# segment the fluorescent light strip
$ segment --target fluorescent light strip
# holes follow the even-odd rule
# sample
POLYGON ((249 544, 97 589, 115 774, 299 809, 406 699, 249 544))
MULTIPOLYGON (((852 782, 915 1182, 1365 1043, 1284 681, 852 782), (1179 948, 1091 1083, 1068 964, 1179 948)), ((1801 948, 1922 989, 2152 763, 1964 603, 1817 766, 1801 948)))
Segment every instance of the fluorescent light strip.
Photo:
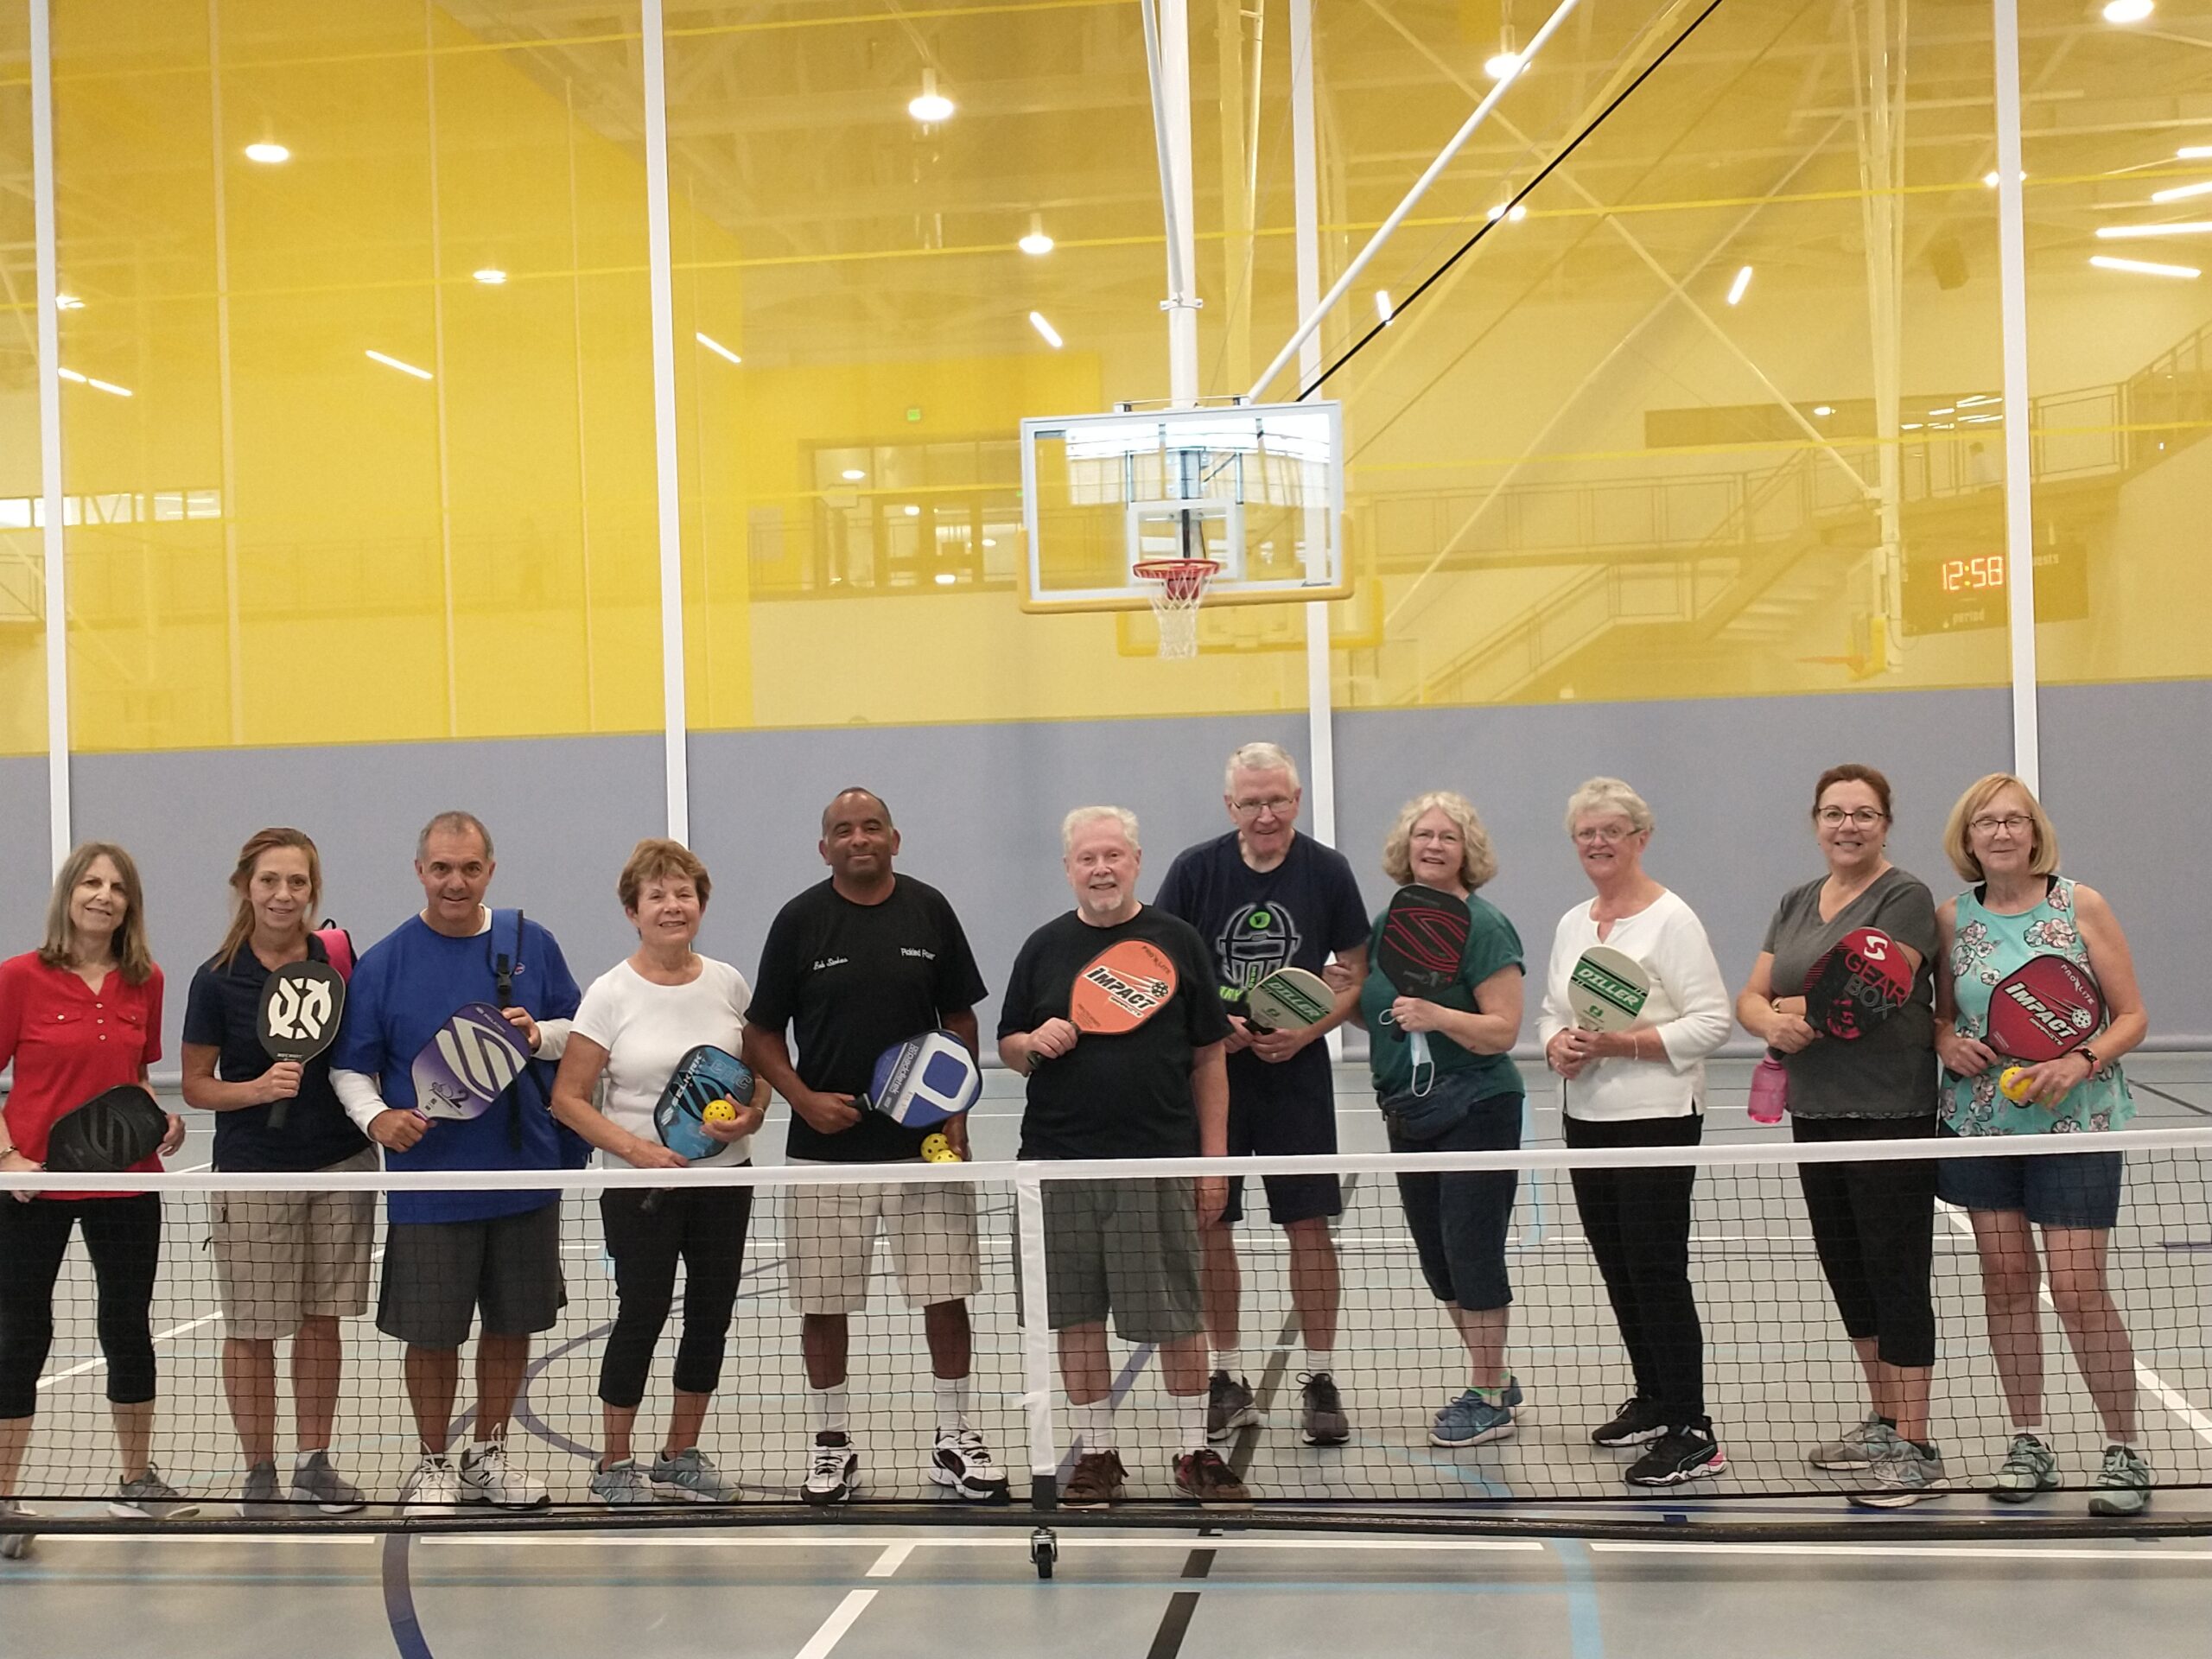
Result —
POLYGON ((2091 257, 2088 262, 2094 266, 2103 269, 2186 280, 2198 278, 2202 273, 2199 268, 2137 260, 2102 255, 2091 257))
POLYGON ((2184 146, 2177 150, 2177 158, 2185 160, 2212 159, 2212 146, 2184 146))
POLYGON ((134 395, 130 390, 101 379, 87 376, 67 367, 58 367, 56 372, 60 378, 73 384, 81 385, 111 395, 127 398, 134 395))
POLYGON ((1391 321, 1394 315, 1393 302, 1388 291, 1384 289, 1376 289, 1375 296, 1376 308, 1381 321, 1387 326, 1391 321))
POLYGON ((424 381, 432 380, 434 377, 429 372, 373 349, 366 349, 364 353, 370 359, 424 381))
POLYGON ((1753 274, 1753 268, 1746 264, 1738 271, 1727 293, 1726 303, 1732 307, 1739 303, 1749 286, 1753 274))
POLYGON ((1028 315, 1029 321, 1040 336, 1055 349, 1060 349, 1064 344, 1063 338, 1047 320, 1039 312, 1033 310, 1028 315))
POLYGON ((2094 233, 2099 239, 2127 239, 2181 235, 2212 233, 2212 220, 2179 221, 2153 225, 2099 227, 2094 233))
POLYGON ((702 332, 695 332, 695 340, 700 344, 733 365, 741 365, 742 359, 741 356, 702 332))
POLYGON ((2153 192, 2150 200, 2155 203, 2162 203, 2212 194, 2212 181, 2201 181, 2196 183, 2172 188, 2153 192))

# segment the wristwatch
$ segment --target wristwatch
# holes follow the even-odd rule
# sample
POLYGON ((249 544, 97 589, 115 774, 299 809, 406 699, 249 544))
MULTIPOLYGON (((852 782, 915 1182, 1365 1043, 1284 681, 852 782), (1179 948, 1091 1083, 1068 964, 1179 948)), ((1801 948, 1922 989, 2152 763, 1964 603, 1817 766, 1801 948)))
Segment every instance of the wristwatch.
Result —
POLYGON ((2089 1066, 2088 1076, 2093 1077, 2103 1069, 2104 1064, 2092 1047, 2085 1044, 2076 1048, 2075 1053, 2087 1060, 2089 1066))

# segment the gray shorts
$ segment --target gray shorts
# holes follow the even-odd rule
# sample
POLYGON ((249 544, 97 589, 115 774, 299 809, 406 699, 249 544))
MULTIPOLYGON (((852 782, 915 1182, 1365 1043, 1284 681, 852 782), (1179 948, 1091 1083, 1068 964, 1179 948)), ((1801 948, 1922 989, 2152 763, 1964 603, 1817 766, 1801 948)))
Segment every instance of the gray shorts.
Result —
POLYGON ((457 1349, 468 1339, 480 1306, 485 1335, 528 1335, 554 1326, 566 1300, 559 1254, 560 1205, 557 1201, 523 1214, 472 1221, 393 1224, 388 1229, 376 1325, 382 1332, 411 1346, 436 1350, 457 1349))
POLYGON ((1188 1177, 1154 1179, 1046 1181, 1042 1187, 1049 1327, 1055 1330, 1103 1322, 1111 1313, 1118 1336, 1132 1343, 1164 1343, 1197 1335, 1204 1325, 1195 1188, 1188 1177))
MULTIPOLYGON (((211 1205, 211 1243, 227 1334, 242 1340, 272 1341, 294 1336, 307 1319, 359 1317, 367 1308, 376 1195, 365 1192, 218 1192, 211 1205)), ((362 1173, 379 1167, 376 1153, 370 1147, 319 1173, 362 1173)))

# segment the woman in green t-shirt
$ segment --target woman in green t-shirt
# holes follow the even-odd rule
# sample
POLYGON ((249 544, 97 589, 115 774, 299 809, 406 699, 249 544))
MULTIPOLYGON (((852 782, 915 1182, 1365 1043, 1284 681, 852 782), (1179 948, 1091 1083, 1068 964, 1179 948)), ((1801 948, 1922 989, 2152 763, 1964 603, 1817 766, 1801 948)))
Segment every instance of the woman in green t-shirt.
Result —
MULTIPOLYGON (((1522 950, 1514 927, 1497 908, 1474 893, 1497 871, 1495 854, 1474 806, 1457 792, 1432 791, 1406 804, 1385 841, 1382 868, 1396 885, 1419 884, 1458 899, 1469 908, 1471 927, 1455 982, 1433 1000, 1402 995, 1378 969, 1366 976, 1358 1016, 1371 1033, 1370 1067, 1394 1152, 1421 1154, 1518 1149, 1525 1085, 1509 1052, 1518 1036, 1522 1015, 1522 950), (1427 1033, 1436 1077, 1426 1094, 1413 1094, 1410 1046, 1397 1034, 1427 1033)), ((1504 1363, 1511 1295, 1504 1255, 1518 1174, 1509 1169, 1397 1175, 1402 1201, 1427 1286, 1447 1310, 1469 1356, 1469 1384, 1434 1415, 1430 1443, 1448 1448, 1471 1446, 1510 1435, 1522 1391, 1504 1363)), ((1378 916, 1370 939, 1370 962, 1382 926, 1378 916)))

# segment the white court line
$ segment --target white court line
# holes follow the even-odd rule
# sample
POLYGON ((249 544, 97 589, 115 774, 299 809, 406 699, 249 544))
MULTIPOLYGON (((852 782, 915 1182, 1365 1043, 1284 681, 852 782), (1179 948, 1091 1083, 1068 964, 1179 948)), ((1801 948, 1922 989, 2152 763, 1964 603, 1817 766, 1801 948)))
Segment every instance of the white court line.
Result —
MULTIPOLYGON (((825 1659, 878 1593, 872 1589, 850 1591, 798 1654, 797 1659, 825 1659)), ((913 1542, 901 1541, 888 1545, 865 1573, 868 1578, 890 1578, 913 1551, 913 1542)))
MULTIPOLYGON (((2152 1394, 2209 1444, 2212 1444, 2212 1417, 2194 1405, 2183 1393, 2170 1385, 2164 1378, 2138 1358, 2133 1363, 2138 1382, 2145 1390, 2152 1394)), ((1971 1225, 1959 1211, 1945 1207, 1943 1213, 1953 1227, 1971 1240, 1973 1236, 1971 1225)), ((2056 1318, 2056 1307, 2046 1281, 2038 1291, 2040 1306, 2056 1318)))
MULTIPOLYGON (((40 1379, 36 1384, 37 1390, 45 1390, 60 1382, 105 1367, 106 1363, 105 1357, 98 1357, 40 1379)), ((210 1313, 155 1334, 150 1340, 158 1344, 219 1319, 220 1313, 210 1313)))
POLYGON ((2145 1548, 2119 1541, 2111 1548, 2067 1548, 2050 1546, 1952 1546, 1925 1544, 1836 1544, 1590 1540, 1586 1547, 1594 1552, 1638 1553, 1778 1554, 1812 1556, 1864 1556, 1897 1559, 1947 1558, 2002 1560, 2165 1560, 2199 1563, 2212 1562, 2212 1552, 2145 1548))
POLYGON ((872 1578, 888 1578, 893 1576, 911 1554, 915 1546, 912 1541, 893 1544, 885 1549, 881 1556, 867 1569, 866 1576, 872 1578))

